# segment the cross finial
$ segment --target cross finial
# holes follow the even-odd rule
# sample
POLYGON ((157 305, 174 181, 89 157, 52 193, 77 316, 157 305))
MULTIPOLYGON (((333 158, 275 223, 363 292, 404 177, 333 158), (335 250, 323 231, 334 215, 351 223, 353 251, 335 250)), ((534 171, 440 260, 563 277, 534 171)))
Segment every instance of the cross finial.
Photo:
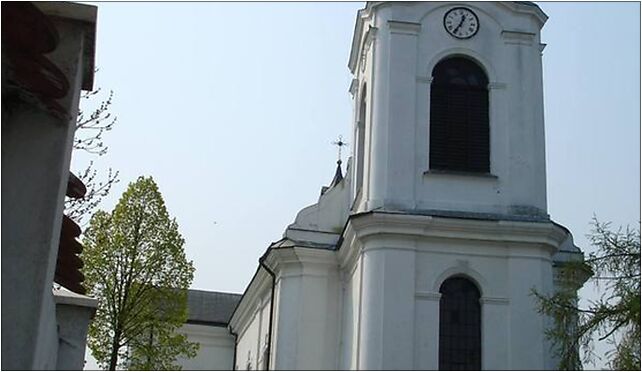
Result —
POLYGON ((333 141, 332 144, 337 146, 338 148, 338 163, 342 162, 341 161, 341 151, 342 147, 346 146, 349 144, 347 142, 343 141, 343 139, 341 135, 339 135, 337 141, 333 141))

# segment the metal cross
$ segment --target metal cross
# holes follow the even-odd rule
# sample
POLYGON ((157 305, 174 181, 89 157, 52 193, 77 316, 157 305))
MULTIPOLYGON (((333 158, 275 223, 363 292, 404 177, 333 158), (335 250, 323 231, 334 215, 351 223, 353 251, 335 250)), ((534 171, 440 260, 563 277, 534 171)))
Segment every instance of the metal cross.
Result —
POLYGON ((339 135, 337 141, 333 141, 332 144, 337 146, 338 148, 338 161, 341 161, 341 151, 342 147, 346 146, 349 144, 346 142, 344 142, 341 135, 339 135))

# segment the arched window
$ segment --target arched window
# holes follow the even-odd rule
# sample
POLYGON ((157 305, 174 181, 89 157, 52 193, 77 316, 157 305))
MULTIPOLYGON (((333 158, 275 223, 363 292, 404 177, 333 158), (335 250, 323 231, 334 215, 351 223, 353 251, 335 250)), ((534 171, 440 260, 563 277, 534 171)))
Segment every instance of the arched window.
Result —
POLYGON ((433 81, 431 86, 430 117, 430 169, 486 173, 490 173, 489 148, 488 77, 476 63, 468 59, 459 57, 452 57, 439 62, 432 71, 433 81))
POLYGON ((439 370, 481 370, 481 315, 480 294, 475 284, 466 278, 456 277, 445 280, 440 288, 441 297, 440 302, 439 331, 439 370))
POLYGON ((361 190, 363 183, 364 164, 365 150, 364 152, 365 140, 366 114, 367 110, 366 90, 367 86, 364 83, 361 93, 356 132, 355 138, 356 152, 356 169, 355 186, 356 184, 355 196, 361 190))

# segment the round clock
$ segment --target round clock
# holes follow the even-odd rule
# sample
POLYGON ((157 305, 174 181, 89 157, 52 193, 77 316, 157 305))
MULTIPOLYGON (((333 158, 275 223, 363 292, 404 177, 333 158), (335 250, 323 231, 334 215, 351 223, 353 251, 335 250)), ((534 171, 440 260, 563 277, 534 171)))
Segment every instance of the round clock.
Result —
POLYGON ((477 15, 470 9, 462 7, 457 7, 449 10, 444 17, 444 27, 449 34, 460 39, 466 39, 475 35, 479 28, 479 21, 477 15))

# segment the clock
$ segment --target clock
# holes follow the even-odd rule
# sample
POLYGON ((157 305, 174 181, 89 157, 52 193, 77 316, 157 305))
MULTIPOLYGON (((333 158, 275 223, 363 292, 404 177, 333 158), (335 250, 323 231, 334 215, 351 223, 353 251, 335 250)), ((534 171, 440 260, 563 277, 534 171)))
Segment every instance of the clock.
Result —
POLYGON ((457 38, 462 39, 470 38, 476 34, 479 29, 479 21, 477 15, 470 9, 463 7, 457 7, 449 10, 444 16, 444 27, 449 34, 457 38))

